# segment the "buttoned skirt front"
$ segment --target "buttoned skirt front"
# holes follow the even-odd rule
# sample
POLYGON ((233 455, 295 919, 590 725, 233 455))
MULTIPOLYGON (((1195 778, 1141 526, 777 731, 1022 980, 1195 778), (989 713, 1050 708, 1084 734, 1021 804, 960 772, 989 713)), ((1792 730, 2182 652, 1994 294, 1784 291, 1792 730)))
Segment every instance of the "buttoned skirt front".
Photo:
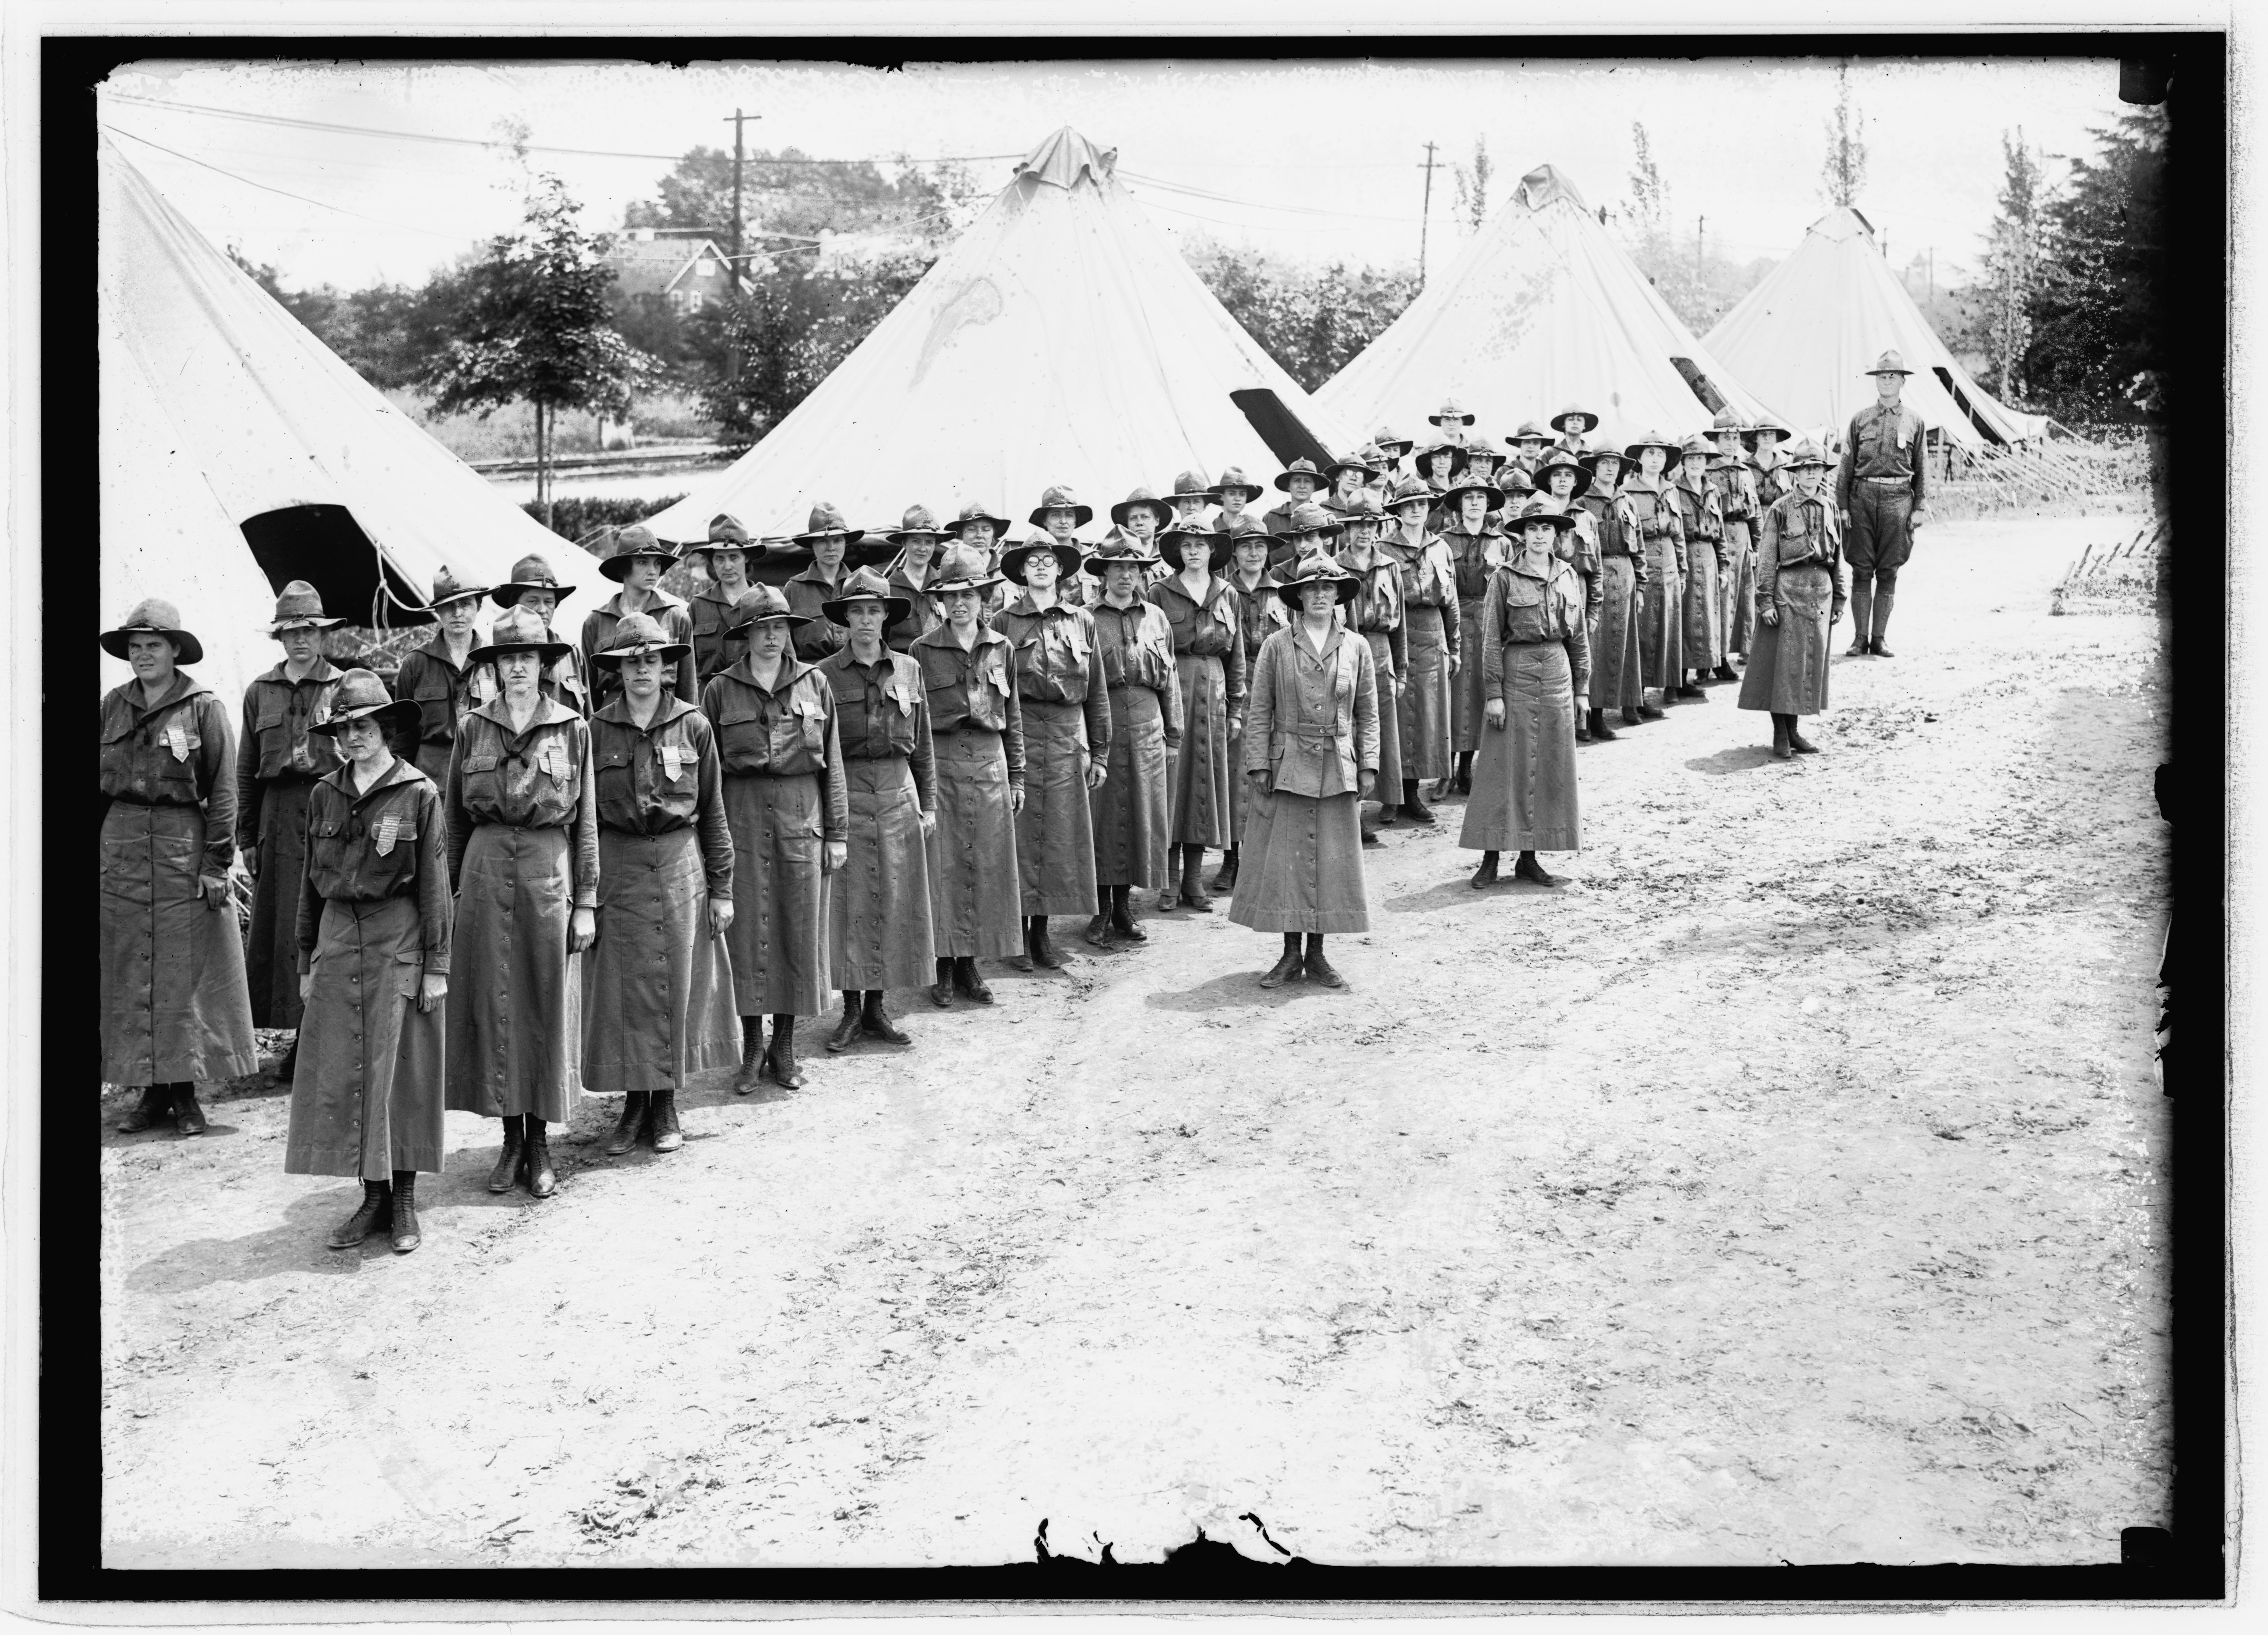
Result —
POLYGON ((1506 724, 1503 731, 1484 727, 1458 844, 1462 849, 1485 851, 1573 851, 1580 847, 1572 672, 1565 645, 1557 642, 1508 643, 1503 648, 1506 724))
POLYGON ((828 1007, 829 987, 828 948, 827 878, 824 873, 822 799, 817 776, 727 775, 722 780, 725 806, 735 853, 733 887, 735 916, 727 938, 737 1012, 743 1015, 817 1015, 828 1007))
POLYGON ((99 1047, 104 1082, 131 1086, 225 1079, 254 1072, 257 1064, 242 940, 232 903, 210 908, 198 889, 207 832, 202 811, 188 806, 140 806, 114 800, 99 829, 99 1047))
POLYGON ((1181 742, 1173 758, 1169 786, 1169 821, 1172 844, 1225 847, 1232 843, 1234 778, 1225 668, 1219 657, 1182 654, 1174 659, 1184 723, 1181 742))
POLYGON ((1790 598, 1780 605, 1778 625, 1757 624, 1754 648, 1742 678, 1737 707, 1746 710, 1798 715, 1822 713, 1828 705, 1831 625, 1832 580, 1825 568, 1808 564, 1781 571, 1781 584, 1790 598))
POLYGON ((830 981, 837 991, 869 991, 929 984, 935 980, 929 870, 917 788, 907 759, 894 755, 880 759, 856 758, 845 760, 849 810, 848 862, 830 880, 828 897, 830 981))
POLYGON ((1596 626, 1590 632, 1593 667, 1588 687, 1588 706, 1593 709, 1637 709, 1643 697, 1639 593, 1633 560, 1625 555, 1604 558, 1600 580, 1600 605, 1596 626))
POLYGON ((582 957, 585 1027, 582 1068, 585 1090, 604 1094, 683 1087, 691 1075, 739 1061, 740 1042, 732 965, 725 940, 710 934, 705 869, 696 831, 691 826, 650 836, 600 828, 597 943, 582 957))
POLYGON ((581 1087, 583 956, 569 953, 574 884, 567 830, 562 827, 523 829, 492 823, 475 826, 468 838, 460 879, 453 939, 446 1079, 447 1108, 496 1117, 534 1114, 549 1123, 570 1117, 581 1087))
POLYGON ((1752 652, 1755 628, 1754 598, 1756 559, 1752 531, 1745 520, 1727 523, 1725 563, 1719 575, 1719 594, 1724 611, 1724 649, 1728 653, 1736 652, 1745 655, 1752 652))
POLYGON ((998 733, 966 728, 932 735, 938 821, 927 842, 934 957, 1008 957, 1024 953, 1018 828, 1010 807, 1010 787, 1004 738, 998 733))
POLYGON ((1093 814, 1086 783, 1090 762, 1084 707, 1079 703, 1035 702, 1027 697, 1021 703, 1027 766, 1025 806, 1014 819, 1016 852, 1020 880, 1020 911, 1023 916, 1093 915, 1097 910, 1093 814))
POLYGON ((1255 797, 1230 921, 1264 932, 1349 933, 1368 931, 1358 796, 1351 791, 1320 798, 1278 791, 1255 797))
POLYGON ((375 902, 328 902, 324 905, 311 965, 312 987, 300 1029, 299 1053, 291 1092, 284 1167, 287 1173, 387 1180, 394 1171, 439 1172, 443 1167, 447 998, 425 1013, 416 1003, 423 972, 423 923, 416 899, 406 895, 375 902))
POLYGON ((1396 702, 1398 743, 1403 779, 1438 779, 1449 776, 1452 771, 1450 735, 1451 688, 1443 608, 1428 605, 1405 608, 1408 675, 1402 679, 1396 702))
POLYGON ((251 921, 245 959, 254 1027, 294 1028, 299 1026, 302 1005, 298 986, 296 917, 306 858, 307 814, 313 782, 290 778, 263 783, 257 837, 261 870, 254 880, 251 921))
POLYGON ((1452 700, 1452 733, 1455 751, 1462 754, 1476 750, 1484 712, 1484 677, 1477 656, 1481 650, 1484 601, 1477 596, 1460 602, 1460 641, 1462 655, 1459 674, 1454 680, 1452 700))
POLYGON ((1686 662, 1683 645, 1683 576, 1678 571, 1674 554, 1662 544, 1648 547, 1649 581, 1640 590, 1641 685, 1650 688, 1676 687, 1686 662))
POLYGON ((1089 794, 1094 832, 1095 880, 1098 886, 1163 887, 1167 879, 1169 757, 1164 743, 1162 709, 1157 694, 1147 687, 1128 686, 1109 689, 1113 732, 1105 783, 1089 794))
POLYGON ((1689 540, 1689 572, 1683 588, 1683 663, 1687 669, 1709 670, 1724 661, 1724 612, 1719 590, 1718 547, 1709 541, 1689 540))

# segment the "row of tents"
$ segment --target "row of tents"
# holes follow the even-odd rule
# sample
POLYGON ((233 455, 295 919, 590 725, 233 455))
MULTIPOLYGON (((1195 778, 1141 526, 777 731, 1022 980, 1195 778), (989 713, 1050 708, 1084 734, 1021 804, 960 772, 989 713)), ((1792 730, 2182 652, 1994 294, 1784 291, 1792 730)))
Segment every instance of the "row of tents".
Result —
MULTIPOLYGON (((1562 173, 1543 166, 1396 320, 1321 390, 1309 395, 1240 327, 1113 174, 1116 157, 1066 127, 1038 144, 990 207, 854 351, 747 455, 648 520, 664 540, 695 542, 723 511, 763 538, 795 534, 821 498, 871 527, 917 500, 950 511, 971 497, 1018 512, 1050 483, 1069 482, 1108 499, 1190 468, 1265 472, 1354 450, 1384 423, 1416 436, 1445 396, 1460 400, 1491 435, 1574 401, 1600 413, 1604 440, 1694 429, 1722 408, 1822 433, 1872 400, 1867 363, 1894 347, 1914 366, 1906 398, 1954 449, 1974 455, 2040 439, 2047 423, 1996 402, 1962 369, 1887 265, 1858 211, 1834 210, 1704 339, 1683 324, 1562 173)), ((334 612, 373 625, 412 621, 445 563, 463 581, 502 583, 516 558, 563 542, 455 458, 317 340, 202 236, 105 137, 99 152, 102 608, 109 615, 151 593, 174 600, 208 650, 201 674, 227 697, 275 660, 263 630, 274 585, 309 578, 334 612)))

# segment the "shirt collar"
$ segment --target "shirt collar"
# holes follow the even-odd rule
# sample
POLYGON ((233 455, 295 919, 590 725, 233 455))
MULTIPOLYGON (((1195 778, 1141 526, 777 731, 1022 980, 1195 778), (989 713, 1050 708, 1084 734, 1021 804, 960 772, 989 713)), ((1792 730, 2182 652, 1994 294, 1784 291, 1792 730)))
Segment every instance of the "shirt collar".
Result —
MULTIPOLYGON (((652 617, 666 608, 683 608, 685 602, 657 586, 648 593, 647 606, 639 610, 652 617)), ((622 601, 624 592, 619 591, 599 606, 599 610, 620 617, 627 615, 622 601)))
POLYGON ((666 689, 662 693, 652 718, 645 727, 640 728, 630 713, 626 692, 618 689, 613 697, 596 712, 593 718, 607 720, 637 731, 652 732, 686 713, 692 712, 694 707, 666 689))
MULTIPOLYGON (((933 629, 924 632, 913 639, 911 645, 934 647, 951 652, 961 652, 961 645, 948 624, 941 623, 933 629)), ((991 643, 1005 643, 1006 638, 987 626, 980 620, 976 628, 976 638, 971 652, 976 651, 991 643)))
POLYGON ((357 792, 350 782, 353 764, 345 762, 320 780, 335 787, 350 801, 357 804, 387 789, 423 777, 412 762, 397 755, 387 773, 368 789, 357 792))
POLYGON ((302 682, 294 682, 286 674, 284 665, 279 662, 256 679, 264 681, 273 681, 288 686, 326 683, 337 680, 342 673, 332 666, 328 659, 319 655, 317 661, 302 682))
MULTIPOLYGON (((444 633, 437 630, 432 638, 419 650, 457 670, 463 667, 450 659, 444 633)), ((471 633, 467 651, 468 660, 471 652, 483 644, 480 636, 477 631, 471 633)))
POLYGON ((773 686, 769 689, 757 681, 749 668, 746 652, 722 674, 727 677, 740 681, 770 696, 777 696, 789 690, 800 677, 816 667, 800 660, 789 649, 783 651, 773 686))
POLYGON ((137 717, 169 707, 194 696, 209 693, 211 689, 183 670, 177 667, 171 685, 155 705, 144 707, 143 688, 138 679, 130 679, 117 690, 137 717))
POLYGON ((1005 611, 1029 617, 1042 617, 1058 613, 1068 615, 1075 611, 1073 606, 1064 600, 1059 589, 1057 601, 1051 607, 1042 609, 1032 603, 1028 589, 1024 589, 1009 603, 1005 611))
POLYGON ((833 590, 838 587, 852 572, 847 555, 843 563, 838 570, 838 577, 831 580, 819 571, 815 560, 791 578, 794 580, 814 583, 833 590))
MULTIPOLYGON (((582 719, 578 713, 546 695, 539 693, 536 708, 531 716, 527 730, 532 731, 540 726, 582 719)), ((501 727, 507 734, 514 732, 508 703, 500 692, 497 697, 475 708, 471 713, 487 719, 501 727)))

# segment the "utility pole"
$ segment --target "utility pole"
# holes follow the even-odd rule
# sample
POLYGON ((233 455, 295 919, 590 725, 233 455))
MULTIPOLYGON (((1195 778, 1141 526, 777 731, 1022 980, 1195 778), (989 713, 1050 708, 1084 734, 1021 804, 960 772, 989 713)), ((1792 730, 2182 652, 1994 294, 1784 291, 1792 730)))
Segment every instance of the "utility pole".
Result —
POLYGON ((743 247, 743 210, 742 201, 744 112, 737 107, 732 118, 735 129, 733 180, 731 269, 733 291, 738 294, 743 247))
POLYGON ((1418 287, 1422 292, 1425 284, 1428 232, 1430 222, 1430 196, 1432 174, 1435 166, 1435 154, 1437 144, 1431 140, 1425 144, 1427 158, 1422 168, 1425 172, 1423 210, 1421 214, 1421 242, 1418 287))

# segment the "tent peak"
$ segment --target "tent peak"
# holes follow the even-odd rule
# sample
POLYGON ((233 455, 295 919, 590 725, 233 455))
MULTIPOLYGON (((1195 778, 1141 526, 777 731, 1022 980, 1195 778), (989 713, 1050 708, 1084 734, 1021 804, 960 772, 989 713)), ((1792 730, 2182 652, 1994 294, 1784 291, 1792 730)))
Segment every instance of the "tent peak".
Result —
POLYGON ((1841 242, 1856 236, 1863 236, 1871 242, 1876 239, 1871 222, 1853 206, 1838 206, 1813 224, 1808 232, 1832 242, 1841 242))
POLYGON ((1572 180, 1549 163, 1538 166, 1523 176, 1514 194, 1515 199, 1531 211, 1540 210, 1557 199, 1565 198, 1579 210, 1587 211, 1588 207, 1572 180))
POLYGON ((1117 157, 1116 149, 1100 150, 1068 124, 1042 140, 1017 166, 1017 174, 1069 189, 1078 184, 1083 173, 1099 182, 1111 174, 1117 157))

